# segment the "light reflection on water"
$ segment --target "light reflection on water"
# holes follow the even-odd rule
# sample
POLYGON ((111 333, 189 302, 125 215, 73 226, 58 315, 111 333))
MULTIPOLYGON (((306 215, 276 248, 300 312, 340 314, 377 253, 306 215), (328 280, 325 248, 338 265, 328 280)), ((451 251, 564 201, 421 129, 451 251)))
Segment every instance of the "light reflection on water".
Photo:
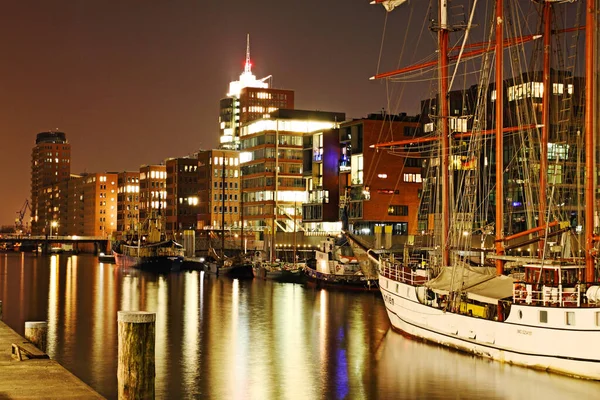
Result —
POLYGON ((157 275, 122 269, 110 264, 100 264, 92 255, 39 257, 14 253, 0 255, 0 298, 4 305, 4 321, 22 335, 25 321, 48 320, 48 354, 106 397, 116 398, 117 310, 142 310, 156 312, 156 398, 273 399, 370 399, 459 398, 463 399, 580 398, 596 398, 600 384, 563 377, 496 363, 407 339, 389 330, 389 324, 380 296, 373 294, 332 292, 296 285, 257 280, 241 281, 209 276, 196 272, 157 275))

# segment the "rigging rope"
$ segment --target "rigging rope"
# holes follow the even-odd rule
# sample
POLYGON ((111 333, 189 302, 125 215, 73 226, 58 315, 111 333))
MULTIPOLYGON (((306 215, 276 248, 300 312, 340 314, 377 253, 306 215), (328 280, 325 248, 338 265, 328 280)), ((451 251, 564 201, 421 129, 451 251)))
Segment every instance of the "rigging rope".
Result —
POLYGON ((477 3, 477 0, 475 0, 472 7, 470 16, 469 20, 462 43, 461 47, 453 74, 448 87, 450 91, 454 81, 463 52, 472 26, 472 23, 477 3))

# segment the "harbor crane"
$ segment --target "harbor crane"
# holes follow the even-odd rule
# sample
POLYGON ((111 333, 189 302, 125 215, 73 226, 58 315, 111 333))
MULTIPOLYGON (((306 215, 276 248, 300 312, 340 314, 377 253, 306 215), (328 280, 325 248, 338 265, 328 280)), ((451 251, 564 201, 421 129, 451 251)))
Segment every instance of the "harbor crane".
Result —
POLYGON ((27 210, 32 211, 28 199, 26 199, 23 205, 19 211, 17 211, 17 217, 15 220, 15 233, 25 234, 29 233, 29 223, 23 223, 27 210))

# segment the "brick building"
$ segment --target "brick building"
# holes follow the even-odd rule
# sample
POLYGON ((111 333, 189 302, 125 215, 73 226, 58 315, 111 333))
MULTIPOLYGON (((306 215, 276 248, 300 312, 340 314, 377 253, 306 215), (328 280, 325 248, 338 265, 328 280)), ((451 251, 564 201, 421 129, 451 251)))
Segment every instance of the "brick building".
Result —
POLYGON ((167 175, 166 182, 166 228, 167 232, 172 234, 181 233, 183 230, 196 229, 199 210, 199 181, 198 160, 195 155, 194 157, 172 158, 166 160, 166 171, 167 175))
POLYGON ((355 234, 373 235, 375 226, 391 226, 394 235, 413 234, 417 232, 417 213, 419 205, 419 196, 422 188, 421 163, 420 158, 408 158, 401 150, 394 154, 384 150, 380 151, 370 148, 372 144, 412 138, 419 125, 417 117, 408 117, 404 114, 395 115, 372 114, 365 118, 345 122, 340 127, 341 156, 340 161, 340 207, 343 224, 355 234))
POLYGON ((60 191, 56 183, 69 181, 70 173, 71 145, 67 142, 65 132, 42 132, 37 134, 35 145, 32 150, 31 163, 31 202, 32 234, 37 235, 49 233, 52 222, 60 220, 58 197, 60 191), (42 195, 43 201, 39 200, 42 195))

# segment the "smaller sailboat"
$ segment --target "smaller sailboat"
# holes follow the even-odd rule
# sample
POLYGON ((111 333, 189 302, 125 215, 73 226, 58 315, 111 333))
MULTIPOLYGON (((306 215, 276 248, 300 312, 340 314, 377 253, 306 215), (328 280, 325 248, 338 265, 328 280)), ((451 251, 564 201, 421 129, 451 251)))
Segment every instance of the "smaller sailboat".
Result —
POLYGON ((112 245, 112 249, 116 264, 120 266, 131 267, 158 272, 166 272, 179 270, 184 260, 184 249, 182 245, 171 239, 167 239, 163 226, 162 217, 159 212, 153 210, 141 226, 137 235, 124 241, 114 241, 112 245))
POLYGON ((227 256, 224 251, 225 243, 224 238, 221 243, 222 249, 219 253, 213 246, 209 244, 207 259, 204 263, 204 271, 210 274, 219 275, 225 275, 234 278, 253 278, 252 264, 242 250, 237 254, 233 256, 227 256))
MULTIPOLYGON (((303 269, 306 263, 292 262, 284 262, 277 258, 269 261, 263 260, 260 256, 260 252, 256 252, 257 256, 253 263, 254 277, 288 283, 302 283, 306 282, 306 277, 303 272, 303 269)), ((296 257, 294 253, 294 260, 296 257)))
MULTIPOLYGON (((276 236, 274 233, 271 237, 270 261, 263 261, 260 251, 256 253, 256 259, 253 264, 253 271, 255 277, 274 280, 279 282, 294 283, 306 283, 306 275, 302 272, 306 263, 299 263, 297 259, 296 248, 297 248, 296 211, 296 205, 294 205, 294 237, 292 262, 283 262, 277 258, 277 247, 275 241, 276 236)), ((272 228, 272 232, 275 232, 276 220, 277 216, 274 217, 272 228)))

